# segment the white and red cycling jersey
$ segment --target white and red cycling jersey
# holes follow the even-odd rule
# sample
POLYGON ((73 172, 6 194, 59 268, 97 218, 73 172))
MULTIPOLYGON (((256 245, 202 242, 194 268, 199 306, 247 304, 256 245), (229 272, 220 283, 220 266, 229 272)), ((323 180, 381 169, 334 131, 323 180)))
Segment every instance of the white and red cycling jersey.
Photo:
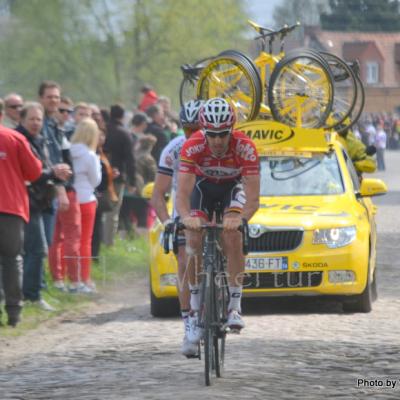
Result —
POLYGON ((257 150, 252 140, 242 132, 234 130, 232 133, 228 148, 225 154, 220 157, 213 155, 207 143, 206 137, 202 131, 195 132, 183 145, 180 155, 181 156, 179 168, 179 172, 194 174, 200 177, 203 177, 212 182, 217 183, 227 182, 235 180, 242 176, 259 175, 259 162, 257 150))

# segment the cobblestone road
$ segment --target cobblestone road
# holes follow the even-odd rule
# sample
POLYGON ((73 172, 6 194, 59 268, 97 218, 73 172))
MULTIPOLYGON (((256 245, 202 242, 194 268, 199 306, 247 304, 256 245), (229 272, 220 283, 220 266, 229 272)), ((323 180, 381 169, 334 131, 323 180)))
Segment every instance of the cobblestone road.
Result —
POLYGON ((400 153, 387 153, 388 172, 379 175, 389 184, 390 194, 375 201, 380 205, 377 218, 378 226, 379 299, 370 314, 344 315, 339 304, 323 302, 317 304, 312 300, 278 303, 270 300, 264 307, 263 312, 256 308, 246 315, 246 329, 241 336, 229 337, 225 377, 212 387, 206 389, 203 384, 203 363, 197 360, 186 360, 179 354, 182 329, 180 319, 157 320, 149 316, 147 281, 143 278, 130 289, 121 291, 125 299, 115 298, 99 304, 85 315, 49 323, 23 337, 11 339, 0 338, 0 399, 102 400, 145 399, 196 399, 200 398, 225 399, 378 399, 400 399, 400 328, 399 315, 400 259, 399 255, 400 231, 399 207, 400 201, 400 153), (395 381, 396 389, 357 387, 357 379, 383 379, 385 385, 388 378, 395 381))

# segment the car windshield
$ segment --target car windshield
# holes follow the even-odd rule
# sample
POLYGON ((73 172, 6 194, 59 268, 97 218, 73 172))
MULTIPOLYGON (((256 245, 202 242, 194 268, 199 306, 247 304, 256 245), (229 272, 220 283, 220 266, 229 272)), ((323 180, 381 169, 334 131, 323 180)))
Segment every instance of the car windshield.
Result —
POLYGON ((265 156, 260 158, 261 166, 261 196, 293 196, 316 195, 330 195, 344 193, 344 188, 337 157, 333 151, 328 154, 320 153, 310 153, 310 157, 294 156, 265 156))

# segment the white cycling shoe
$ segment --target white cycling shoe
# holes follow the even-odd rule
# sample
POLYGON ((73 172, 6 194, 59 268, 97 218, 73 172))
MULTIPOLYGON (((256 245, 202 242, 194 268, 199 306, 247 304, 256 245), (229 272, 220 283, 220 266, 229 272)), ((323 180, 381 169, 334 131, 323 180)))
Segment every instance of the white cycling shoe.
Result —
POLYGON ((239 330, 239 331, 245 327, 245 324, 240 314, 237 310, 231 310, 228 314, 228 319, 226 325, 232 330, 239 330))
POLYGON ((198 357, 198 344, 192 343, 188 340, 187 335, 185 334, 182 345, 182 354, 188 358, 198 357))
POLYGON ((200 341, 203 335, 203 330, 202 328, 198 326, 198 315, 196 311, 193 315, 189 315, 188 318, 188 325, 186 334, 188 341, 192 343, 197 345, 200 341))

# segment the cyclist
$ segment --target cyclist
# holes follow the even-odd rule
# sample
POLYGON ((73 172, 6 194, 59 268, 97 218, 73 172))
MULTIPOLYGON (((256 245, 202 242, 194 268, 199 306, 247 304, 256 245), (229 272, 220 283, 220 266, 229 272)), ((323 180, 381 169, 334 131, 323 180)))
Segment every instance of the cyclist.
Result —
MULTIPOLYGON (((175 197, 177 182, 177 178, 179 166, 179 158, 181 149, 184 143, 193 133, 199 129, 198 122, 198 116, 201 105, 205 102, 198 100, 192 100, 185 103, 180 110, 180 119, 184 132, 184 136, 179 136, 171 141, 164 149, 161 154, 151 202, 155 210, 158 217, 165 227, 172 223, 172 219, 168 212, 165 198, 166 194, 170 192, 172 185, 172 193, 175 197)), ((186 253, 184 249, 185 241, 183 236, 178 239, 178 253, 177 257, 178 265, 178 290, 181 313, 184 322, 185 332, 182 348, 182 352, 186 357, 195 356, 198 351, 198 346, 188 341, 186 333, 188 330, 188 319, 190 308, 190 296, 187 277, 185 273, 186 267, 186 253)), ((172 218, 177 216, 175 208, 173 209, 172 218)))
MULTIPOLYGON (((245 326, 241 316, 241 302, 243 274, 245 262, 242 250, 242 237, 238 229, 242 222, 242 218, 249 220, 259 207, 260 180, 258 155, 254 143, 243 133, 233 129, 236 117, 232 107, 224 98, 212 98, 205 103, 199 113, 199 124, 202 129, 194 134, 184 144, 181 151, 181 159, 178 177, 177 210, 186 228, 186 250, 189 255, 194 255, 197 262, 201 254, 201 225, 210 220, 216 203, 221 203, 224 209, 223 224, 223 241, 224 251, 227 258, 227 267, 230 298, 228 309, 228 327, 240 330, 245 326)), ((189 328, 188 337, 191 342, 196 343, 200 340, 202 332, 197 323, 200 300, 199 286, 194 273, 189 273, 189 283, 191 295, 191 313, 189 317, 189 328)), ((189 268, 193 268, 193 264, 189 264, 189 268)))

